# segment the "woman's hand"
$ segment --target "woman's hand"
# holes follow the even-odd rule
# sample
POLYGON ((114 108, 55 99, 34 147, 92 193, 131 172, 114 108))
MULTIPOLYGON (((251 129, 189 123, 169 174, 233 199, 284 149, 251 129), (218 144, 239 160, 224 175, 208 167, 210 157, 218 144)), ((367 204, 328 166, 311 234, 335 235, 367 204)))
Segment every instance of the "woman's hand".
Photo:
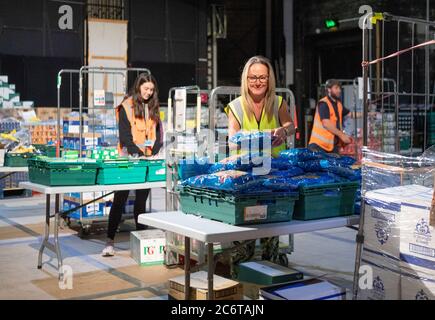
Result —
POLYGON ((284 127, 280 127, 276 129, 273 129, 272 132, 272 147, 276 147, 280 145, 285 142, 286 136, 287 136, 286 131, 284 127))

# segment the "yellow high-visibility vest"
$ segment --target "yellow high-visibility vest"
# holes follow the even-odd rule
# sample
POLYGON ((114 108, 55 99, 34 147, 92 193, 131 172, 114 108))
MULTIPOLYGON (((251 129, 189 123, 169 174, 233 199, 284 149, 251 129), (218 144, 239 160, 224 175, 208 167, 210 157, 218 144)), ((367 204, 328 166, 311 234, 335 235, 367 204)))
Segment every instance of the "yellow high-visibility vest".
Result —
MULTIPOLYGON (((259 122, 253 117, 249 117, 246 112, 247 105, 245 106, 241 97, 239 97, 229 103, 225 110, 228 115, 230 109, 239 123, 241 130, 246 131, 259 131, 272 130, 277 128, 281 126, 279 119, 279 111, 283 104, 283 98, 280 96, 275 96, 275 101, 273 109, 273 115, 269 120, 263 111, 259 122)), ((286 149, 286 144, 285 142, 280 145, 272 148, 272 153, 271 151, 273 157, 278 157, 280 152, 286 149)))

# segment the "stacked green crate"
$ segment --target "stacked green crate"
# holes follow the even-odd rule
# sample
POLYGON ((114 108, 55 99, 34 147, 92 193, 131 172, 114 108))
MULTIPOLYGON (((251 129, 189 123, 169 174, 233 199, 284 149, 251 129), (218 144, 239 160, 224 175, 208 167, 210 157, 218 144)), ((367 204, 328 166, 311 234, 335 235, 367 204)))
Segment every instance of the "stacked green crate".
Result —
POLYGON ((145 163, 146 161, 148 167, 148 171, 146 181, 149 182, 154 182, 165 181, 166 179, 166 165, 164 160, 145 160, 145 163))
POLYGON ((280 193, 237 194, 221 191, 189 187, 180 187, 180 197, 181 209, 184 213, 197 215, 209 219, 224 222, 233 225, 241 225, 288 221, 292 220, 295 201, 298 199, 298 195, 290 192, 280 193))
POLYGON ((72 159, 58 158, 36 157, 28 160, 30 182, 50 186, 64 186, 87 185, 94 185, 96 181, 97 171, 98 164, 97 164, 96 160, 88 159, 72 159))
POLYGON ((27 167, 28 163, 28 160, 32 158, 35 155, 32 153, 16 153, 10 152, 5 154, 4 166, 11 167, 27 167))
POLYGON ((293 216, 295 220, 310 220, 328 218, 353 215, 355 211, 355 205, 356 193, 359 186, 359 182, 344 182, 340 183, 306 186, 300 187, 299 195, 299 199, 296 203, 295 207, 295 211, 293 216))
POLYGON ((105 185, 118 184, 123 184, 144 183, 146 178, 148 164, 144 161, 131 161, 127 159, 119 159, 117 160, 107 160, 103 161, 99 160, 98 163, 99 168, 97 178, 97 184, 105 185))

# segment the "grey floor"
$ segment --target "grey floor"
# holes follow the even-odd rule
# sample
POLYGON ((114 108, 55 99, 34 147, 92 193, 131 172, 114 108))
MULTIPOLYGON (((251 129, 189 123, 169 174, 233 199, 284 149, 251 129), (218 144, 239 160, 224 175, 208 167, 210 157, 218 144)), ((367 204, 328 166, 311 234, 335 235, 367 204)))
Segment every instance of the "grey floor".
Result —
MULTIPOLYGON (((36 268, 38 252, 44 223, 45 199, 42 195, 30 198, 8 199, 0 200, 0 299, 59 299, 68 298, 91 299, 162 299, 167 292, 166 277, 159 283, 152 283, 152 272, 164 273, 164 267, 159 268, 137 267, 144 275, 137 273, 135 261, 130 257, 129 246, 129 231, 134 229, 130 221, 121 227, 121 233, 117 235, 116 249, 118 254, 114 257, 109 259, 101 257, 100 253, 103 248, 105 236, 103 231, 85 240, 79 238, 76 231, 66 228, 61 232, 60 241, 65 265, 71 266, 75 275, 85 275, 104 271, 104 276, 113 277, 113 285, 98 291, 92 290, 92 278, 86 278, 86 285, 82 283, 82 292, 72 295, 58 293, 50 287, 49 280, 57 280, 56 259, 52 253, 46 252, 43 259, 44 263, 42 270, 36 268), (119 279, 119 287, 115 284, 119 279)), ((355 231, 347 228, 337 229, 294 235, 294 251, 289 257, 291 266, 313 275, 332 280, 351 290, 355 256, 355 231)), ((153 192, 153 211, 164 211, 164 191, 156 188, 153 192)), ((183 271, 172 271, 168 272, 168 278, 183 271)), ((281 237, 282 241, 287 241, 288 237, 281 237)))

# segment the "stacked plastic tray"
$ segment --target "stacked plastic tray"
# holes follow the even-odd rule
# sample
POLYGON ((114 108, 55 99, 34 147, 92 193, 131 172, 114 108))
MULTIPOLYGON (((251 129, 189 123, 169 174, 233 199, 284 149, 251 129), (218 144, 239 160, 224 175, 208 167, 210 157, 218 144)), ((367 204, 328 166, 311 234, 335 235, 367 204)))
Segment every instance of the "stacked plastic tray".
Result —
POLYGON ((184 213, 191 214, 233 225, 242 225, 291 221, 293 214, 295 202, 298 198, 298 194, 293 192, 279 192, 239 194, 221 191, 188 187, 180 187, 180 196, 181 208, 184 213))
POLYGON ((41 157, 31 158, 28 162, 30 182, 50 186, 64 186, 87 185, 94 185, 96 181, 97 171, 98 165, 96 161, 91 159, 68 159, 41 157))

